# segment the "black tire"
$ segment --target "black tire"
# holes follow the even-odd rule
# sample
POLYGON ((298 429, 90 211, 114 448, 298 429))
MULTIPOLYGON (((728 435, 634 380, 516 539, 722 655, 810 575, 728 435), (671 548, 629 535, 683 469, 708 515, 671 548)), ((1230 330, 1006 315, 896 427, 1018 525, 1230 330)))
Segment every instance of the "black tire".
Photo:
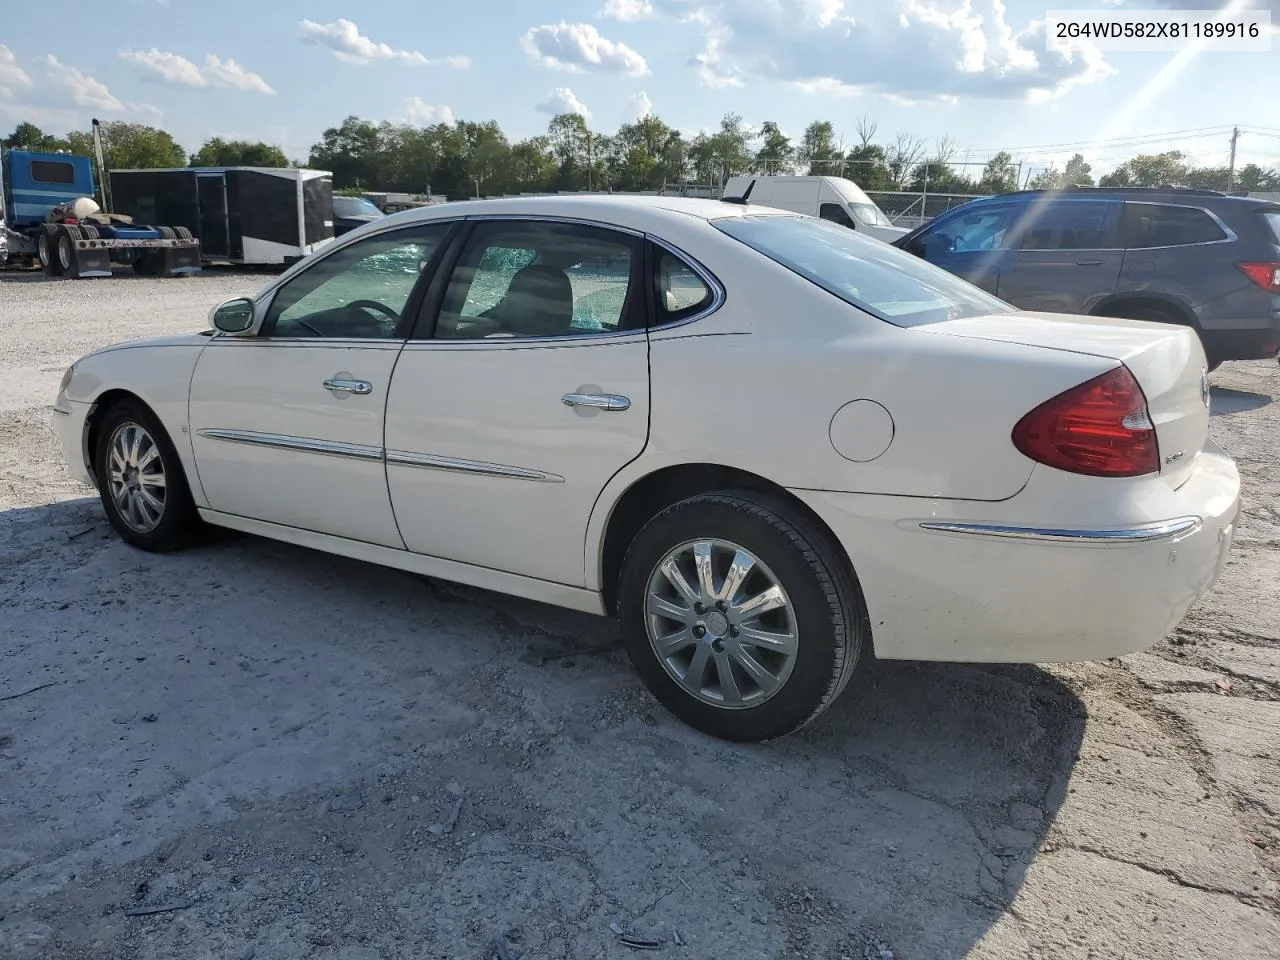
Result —
POLYGON ((169 240, 177 239, 177 236, 173 228, 166 226, 162 226, 159 228, 162 239, 169 240))
MULTIPOLYGON (((122 539, 139 549, 160 553, 172 551, 188 544, 201 525, 178 453, 157 417, 140 401, 129 399, 118 401, 100 415, 94 453, 94 462, 101 502, 110 522, 122 539), (164 476, 162 504, 158 519, 151 528, 145 529, 135 520, 126 517, 112 493, 110 454, 117 432, 131 427, 140 429, 153 441, 164 476)), ((145 456, 148 447, 144 441, 139 452, 145 456)), ((156 488, 149 488, 154 498, 156 488)))
POLYGON ((74 227, 67 226, 60 229, 57 234, 56 241, 56 255, 58 271, 61 276, 74 272, 76 256, 74 227))
POLYGON ((90 224, 80 226, 80 228, 84 239, 95 240, 100 239, 100 232, 97 226, 90 224))
POLYGON ((193 239, 193 235, 189 229, 183 226, 175 227, 176 238, 183 240, 189 240, 193 239))
POLYGON ((62 272, 59 266, 56 248, 55 234, 52 230, 41 229, 37 237, 37 256, 44 273, 49 276, 61 276, 62 272))
MULTIPOLYGON (((664 509, 641 529, 626 552, 619 581, 618 610, 624 646, 632 663, 650 692, 679 719, 706 734, 730 741, 757 742, 788 735, 809 723, 834 702, 852 677, 870 628, 860 587, 850 569, 826 535, 785 502, 773 497, 752 492, 726 490, 694 496, 664 509), (727 541, 753 553, 787 594, 794 619, 796 650, 790 672, 776 692, 757 705, 732 708, 715 705, 685 689, 668 670, 650 642, 646 606, 650 578, 668 552, 699 538, 727 541)), ((696 650, 702 639, 687 649, 696 650)))

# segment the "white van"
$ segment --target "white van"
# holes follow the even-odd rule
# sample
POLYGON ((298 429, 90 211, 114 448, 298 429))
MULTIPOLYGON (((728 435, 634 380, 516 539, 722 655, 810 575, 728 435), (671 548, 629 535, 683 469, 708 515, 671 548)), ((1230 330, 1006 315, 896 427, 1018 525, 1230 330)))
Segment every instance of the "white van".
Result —
POLYGON ((829 220, 888 242, 909 232, 906 228, 896 227, 860 187, 848 179, 829 176, 782 176, 742 175, 730 178, 723 191, 722 199, 777 208, 829 220))

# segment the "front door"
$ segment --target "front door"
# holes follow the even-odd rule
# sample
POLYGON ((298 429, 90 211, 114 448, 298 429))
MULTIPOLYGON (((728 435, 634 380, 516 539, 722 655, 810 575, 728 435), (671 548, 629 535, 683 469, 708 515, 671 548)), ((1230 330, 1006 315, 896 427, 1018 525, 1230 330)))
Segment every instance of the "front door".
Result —
POLYGON ((475 223, 443 292, 437 320, 405 347, 393 377, 386 421, 387 478, 395 514, 407 548, 416 552, 578 587, 585 586, 584 544, 587 522, 598 495, 612 476, 644 450, 648 435, 649 382, 642 238, 590 225, 485 218, 475 223))
POLYGON ((199 236, 202 256, 230 256, 229 220, 225 176, 221 174, 198 174, 196 179, 199 214, 199 236))
POLYGON ((1082 198, 1044 202, 1032 201, 1014 230, 1013 251, 1001 269, 997 295, 1021 309, 1072 314, 1087 313, 1091 307, 1115 291, 1124 256, 1119 230, 1121 204, 1119 200, 1082 198))
POLYGON ((1010 254, 1010 230, 1016 219, 1018 208, 1011 204, 990 205, 981 202, 971 210, 947 216, 916 239, 913 245, 925 259, 961 277, 993 294, 997 293, 1003 266, 1010 254))
POLYGON ((383 460, 383 419, 392 372, 421 297, 420 287, 451 226, 434 223, 380 233, 330 253, 280 287, 270 299, 256 336, 214 338, 200 356, 190 388, 190 423, 198 476, 212 510, 385 546, 403 547, 391 510, 383 460))

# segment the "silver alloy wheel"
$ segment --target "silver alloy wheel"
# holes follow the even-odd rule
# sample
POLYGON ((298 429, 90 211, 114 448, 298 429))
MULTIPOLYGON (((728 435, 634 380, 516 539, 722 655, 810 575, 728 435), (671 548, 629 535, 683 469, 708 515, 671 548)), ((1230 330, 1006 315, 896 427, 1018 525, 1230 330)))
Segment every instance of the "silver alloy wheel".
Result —
POLYGON ((54 251, 51 249, 49 236, 48 232, 42 230, 38 236, 37 243, 37 255, 42 267, 50 267, 53 263, 54 251))
POLYGON ((107 481, 110 495, 122 519, 131 529, 144 534, 153 531, 163 518, 166 503, 167 481, 162 457, 154 438, 140 425, 134 422, 126 422, 117 426, 110 439, 108 448, 107 481))
POLYGON ((706 703, 728 710, 757 707, 782 689, 792 673, 798 648, 798 634, 793 607, 779 580, 765 564, 743 547, 721 539, 702 539, 684 542, 668 552, 654 568, 647 583, 645 603, 647 633, 654 653, 669 675, 689 694, 706 703))
POLYGON ((57 253, 59 264, 64 272, 70 272, 72 268, 72 241, 69 235, 65 235, 58 238, 57 247, 57 253))

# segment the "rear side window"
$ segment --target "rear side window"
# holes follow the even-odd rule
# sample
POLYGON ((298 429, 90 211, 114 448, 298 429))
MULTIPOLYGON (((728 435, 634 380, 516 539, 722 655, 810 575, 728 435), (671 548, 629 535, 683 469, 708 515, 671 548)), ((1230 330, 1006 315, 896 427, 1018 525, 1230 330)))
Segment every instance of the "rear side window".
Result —
POLYGON ((1205 210, 1187 206, 1125 202, 1124 229, 1125 246, 1129 248, 1157 248, 1208 243, 1227 239, 1227 235, 1213 218, 1205 210))
POLYGON ((714 300, 714 292, 691 266, 667 250, 654 246, 653 250, 656 267, 654 275, 655 291, 656 325, 660 326, 694 317, 709 308, 714 300))
POLYGON ((1073 250, 1114 248, 1118 246, 1118 227, 1121 210, 1120 201, 1098 200, 1073 200, 1069 201, 1032 201, 1028 206, 1026 214, 1018 229, 1021 250, 1073 250))
POLYGON ((75 180, 73 165, 65 162, 32 160, 31 165, 31 177, 34 182, 53 184, 73 184, 75 180))

